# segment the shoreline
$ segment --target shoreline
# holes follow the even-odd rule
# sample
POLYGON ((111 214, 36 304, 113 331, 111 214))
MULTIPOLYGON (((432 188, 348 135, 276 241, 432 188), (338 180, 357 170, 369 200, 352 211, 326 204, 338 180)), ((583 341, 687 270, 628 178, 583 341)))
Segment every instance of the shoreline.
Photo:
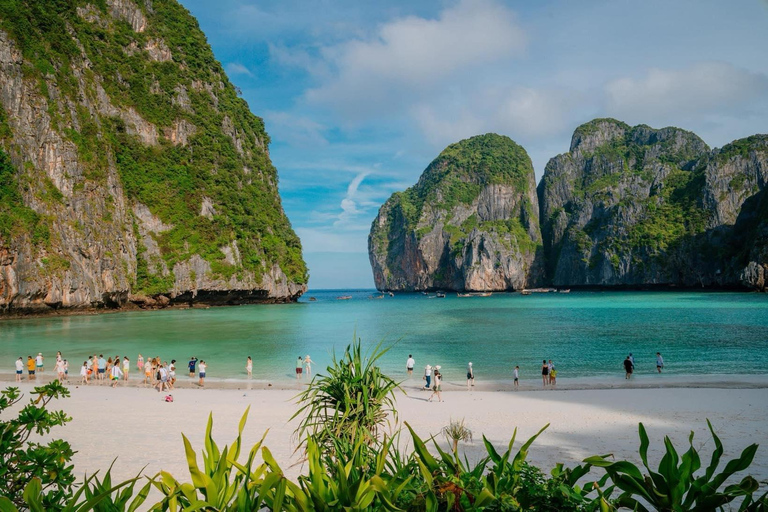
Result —
MULTIPOLYGON (((727 374, 702 374, 694 375, 672 374, 653 374, 637 376, 628 381, 620 376, 603 376, 568 378, 559 378, 556 386, 543 387, 540 379, 521 379, 519 388, 515 390, 512 379, 477 381, 471 392, 493 392, 508 393, 563 391, 576 391, 626 389, 768 389, 768 373, 762 374, 737 375, 727 374)), ((197 385, 198 378, 183 374, 178 377, 174 389, 218 390, 251 390, 300 391, 310 383, 309 378, 298 381, 285 377, 272 380, 260 379, 206 377, 205 386, 201 387, 197 385)), ((26 380, 26 371, 23 375, 24 379, 20 382, 15 382, 15 374, 10 372, 0 372, 0 383, 5 387, 23 384, 37 386, 55 380, 55 373, 51 371, 42 374, 42 378, 31 381, 26 380)), ((63 383, 69 388, 111 388, 111 382, 106 378, 99 384, 92 381, 87 385, 81 385, 79 376, 70 376, 68 382, 63 383)), ((151 385, 142 384, 143 379, 136 373, 127 381, 120 380, 116 388, 151 389, 151 385)), ((417 392, 424 391, 421 380, 414 378, 402 380, 400 385, 403 390, 417 392)), ((466 381, 444 380, 443 385, 448 392, 467 392, 466 381)))

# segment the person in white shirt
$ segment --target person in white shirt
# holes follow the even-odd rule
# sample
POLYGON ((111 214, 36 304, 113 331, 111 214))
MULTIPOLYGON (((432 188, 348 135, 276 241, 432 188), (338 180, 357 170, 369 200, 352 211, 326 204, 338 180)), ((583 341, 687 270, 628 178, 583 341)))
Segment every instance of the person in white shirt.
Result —
POLYGON ((168 389, 174 389, 174 387, 176 379, 175 364, 176 361, 177 360, 173 359, 168 367, 168 389))
POLYGON ((662 356, 659 351, 656 354, 656 365, 658 373, 661 373, 664 366, 664 361, 662 356))
POLYGON ((88 380, 89 370, 87 362, 84 362, 81 368, 80 372, 81 380, 81 384, 86 385, 88 384, 88 380))
POLYGON ((56 367, 57 377, 60 382, 64 381, 64 375, 65 373, 64 364, 63 360, 59 359, 56 363, 56 367))
POLYGON ((112 387, 115 388, 122 375, 122 372, 119 364, 114 364, 111 369, 110 372, 110 378, 112 381, 112 387))
POLYGON ((199 386, 202 387, 204 386, 204 380, 206 376, 207 365, 205 361, 201 360, 198 365, 199 369, 199 386))
POLYGON ((16 381, 19 382, 22 380, 22 376, 24 368, 24 365, 22 357, 20 357, 16 360, 15 364, 16 370, 16 381))
POLYGON ((428 364, 425 367, 425 371, 424 376, 425 384, 424 389, 430 389, 431 382, 432 376, 432 366, 428 364))
POLYGON ((473 367, 472 362, 468 362, 467 373, 467 388, 469 391, 473 385, 474 387, 474 379, 475 379, 473 367))
POLYGON ((44 371, 43 362, 44 359, 41 352, 36 357, 36 367, 37 371, 41 373, 44 371))
POLYGON ((409 354, 406 364, 406 370, 409 377, 413 376, 412 375, 415 364, 415 360, 413 358, 411 354, 409 354))
POLYGON ((514 379, 514 387, 517 391, 519 384, 519 366, 515 366, 513 373, 514 379))
POLYGON ((306 355, 305 360, 304 358, 305 371, 308 377, 311 377, 311 365, 315 362, 311 360, 310 355, 306 355))
POLYGON ((128 381, 129 372, 130 366, 130 362, 126 355, 125 357, 124 355, 122 363, 123 377, 125 381, 128 381))

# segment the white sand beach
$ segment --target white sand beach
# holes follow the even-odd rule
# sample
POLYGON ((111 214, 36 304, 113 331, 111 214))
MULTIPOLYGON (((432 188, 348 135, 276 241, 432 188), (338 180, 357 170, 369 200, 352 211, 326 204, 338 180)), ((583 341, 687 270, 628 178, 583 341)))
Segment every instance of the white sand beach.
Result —
MULTIPOLYGON (((705 421, 709 417, 725 446, 725 457, 734 457, 751 442, 762 443, 749 473, 764 483, 768 478, 768 394, 762 385, 730 383, 722 387, 704 388, 681 387, 620 389, 620 381, 614 389, 582 389, 533 391, 534 382, 529 382, 527 391, 469 391, 457 384, 445 386, 444 403, 426 403, 429 392, 418 390, 419 380, 406 381, 396 403, 400 422, 408 422, 422 438, 436 433, 452 419, 464 418, 476 437, 473 443, 459 445, 471 460, 483 455, 482 433, 499 448, 506 446, 515 427, 519 428, 518 439, 526 439, 549 422, 550 426, 531 449, 529 460, 547 470, 560 461, 573 466, 588 455, 609 453, 637 462, 637 423, 643 421, 651 437, 651 459, 657 463, 661 455, 663 436, 668 434, 680 450, 685 450, 690 430, 696 433, 694 444, 706 458, 713 446, 705 421)), ((266 443, 285 470, 297 462, 293 432, 298 422, 288 422, 295 410, 296 389, 267 389, 261 384, 227 389, 194 389, 182 378, 187 387, 173 391, 174 403, 163 402, 161 393, 143 387, 71 386, 71 397, 53 403, 73 418, 67 426, 54 431, 56 435, 69 441, 77 452, 73 460, 78 474, 106 469, 115 457, 119 459, 112 472, 117 479, 135 476, 144 466, 148 476, 163 468, 183 480, 188 479, 181 436, 184 432, 199 451, 210 411, 214 417, 214 438, 222 445, 232 441, 241 415, 250 406, 244 441, 248 449, 269 429, 266 443)), ((287 472, 295 476, 302 468, 293 465, 287 472)), ((31 385, 22 382, 22 391, 31 391, 31 385)))

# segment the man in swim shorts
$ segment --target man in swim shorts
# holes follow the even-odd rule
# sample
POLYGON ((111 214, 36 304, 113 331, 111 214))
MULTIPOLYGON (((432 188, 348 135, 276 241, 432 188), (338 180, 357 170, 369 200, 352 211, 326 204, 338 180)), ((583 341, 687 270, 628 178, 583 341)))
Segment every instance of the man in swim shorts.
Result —
POLYGON ((36 379, 35 372, 36 374, 35 367, 36 369, 35 361, 32 357, 32 355, 28 356, 27 364, 28 374, 28 380, 31 380, 36 379))

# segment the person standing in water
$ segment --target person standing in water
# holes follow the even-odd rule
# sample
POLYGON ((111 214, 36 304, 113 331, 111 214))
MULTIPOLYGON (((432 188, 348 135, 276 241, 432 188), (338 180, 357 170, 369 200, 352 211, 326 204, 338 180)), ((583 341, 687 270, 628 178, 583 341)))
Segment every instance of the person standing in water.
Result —
POLYGON ((664 366, 664 361, 662 356, 659 351, 656 354, 656 365, 658 373, 661 373, 664 366))
POLYGON ((189 372, 189 376, 191 377, 195 377, 195 367, 198 361, 196 357, 192 356, 188 364, 189 372))
POLYGON ((22 379, 23 372, 24 368, 24 365, 22 357, 20 357, 16 360, 15 364, 16 372, 16 379, 15 377, 16 382, 20 382, 22 379))
POLYGON ((248 378, 251 378, 252 376, 253 362, 251 356, 247 357, 246 365, 246 369, 248 378))
POLYGON ((475 378, 474 373, 473 366, 472 362, 469 362, 467 368, 467 388, 469 391, 473 385, 474 387, 474 380, 475 378))
POLYGON ((122 363, 123 379, 127 382, 129 379, 130 362, 127 356, 124 356, 123 359, 122 363))
POLYGON ((301 356, 298 356, 298 358, 296 364, 296 379, 301 381, 303 369, 303 361, 301 356))
POLYGON ((544 388, 548 384, 549 378, 549 367, 547 363, 546 358, 543 362, 541 370, 543 385, 544 388))
POLYGON ((311 365, 315 362, 311 360, 310 355, 306 355, 304 362, 305 371, 308 378, 312 377, 311 376, 311 365))
POLYGON ((204 360, 200 360, 199 365, 199 386, 202 387, 204 386, 204 380, 206 376, 207 365, 205 361, 204 360))
POLYGON ((406 364, 406 371, 409 378, 412 377, 413 371, 415 365, 415 361, 412 356, 413 355, 409 354, 406 364))
POLYGON ((41 352, 36 357, 36 371, 40 373, 43 373, 44 369, 44 362, 43 364, 44 358, 41 352))
POLYGON ((439 402, 443 402, 441 395, 441 388, 442 376, 440 372, 440 366, 435 366, 433 373, 433 392, 428 399, 429 402, 431 402, 433 397, 436 395, 439 402))
POLYGON ((515 390, 517 390, 519 386, 519 366, 515 366, 514 371, 513 369, 514 385, 515 390))

